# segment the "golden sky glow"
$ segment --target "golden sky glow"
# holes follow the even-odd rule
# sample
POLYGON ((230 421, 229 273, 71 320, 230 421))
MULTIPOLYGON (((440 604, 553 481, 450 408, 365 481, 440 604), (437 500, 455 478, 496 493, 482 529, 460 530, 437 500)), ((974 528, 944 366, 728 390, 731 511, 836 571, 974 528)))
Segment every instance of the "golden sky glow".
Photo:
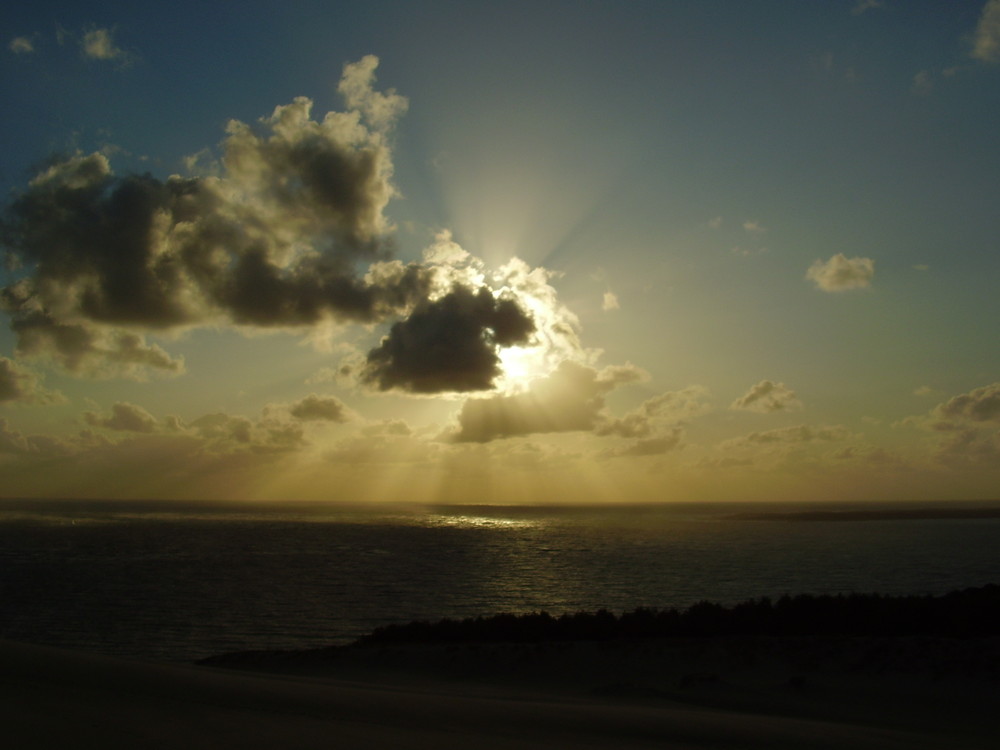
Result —
POLYGON ((83 2, 54 34, 40 5, 12 11, 3 65, 8 106, 2 277, 0 281, 0 459, 6 496, 521 503, 775 499, 962 499, 995 497, 1000 489, 1000 378, 996 145, 996 0, 939 5, 913 4, 649 3, 545 4, 512 17, 496 3, 470 3, 461 13, 436 3, 315 5, 315 23, 266 3, 252 3, 230 32, 239 48, 211 49, 202 30, 167 24, 159 8, 110 11, 83 2), (416 40, 438 37, 445 20, 451 45, 428 46, 416 40), (180 40, 196 51, 181 61, 173 51, 180 40))

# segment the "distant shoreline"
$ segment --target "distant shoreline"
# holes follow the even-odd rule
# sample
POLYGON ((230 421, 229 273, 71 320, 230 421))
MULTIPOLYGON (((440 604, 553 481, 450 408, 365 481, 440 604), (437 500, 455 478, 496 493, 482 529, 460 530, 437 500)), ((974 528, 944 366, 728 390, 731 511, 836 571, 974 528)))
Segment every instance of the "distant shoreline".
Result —
POLYGON ((1000 519, 1000 508, 929 508, 923 509, 901 508, 895 509, 861 510, 834 510, 812 511, 741 513, 727 516, 728 519, 746 521, 783 521, 806 522, 851 521, 937 520, 1000 519))

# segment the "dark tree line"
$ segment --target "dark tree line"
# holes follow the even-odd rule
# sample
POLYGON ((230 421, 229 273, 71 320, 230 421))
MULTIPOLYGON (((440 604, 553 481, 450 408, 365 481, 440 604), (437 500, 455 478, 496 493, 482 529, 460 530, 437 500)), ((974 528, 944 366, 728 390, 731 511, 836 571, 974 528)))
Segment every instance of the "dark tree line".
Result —
POLYGON ((958 637, 1000 636, 1000 586, 992 584, 939 595, 888 596, 877 594, 823 595, 786 595, 774 600, 764 597, 729 606, 703 601, 683 610, 642 608, 619 615, 603 610, 553 616, 544 611, 521 614, 502 614, 458 620, 446 619, 436 622, 421 621, 383 626, 358 640, 359 645, 398 643, 527 642, 750 635, 767 636, 809 636, 813 635, 886 636, 915 635, 958 637))

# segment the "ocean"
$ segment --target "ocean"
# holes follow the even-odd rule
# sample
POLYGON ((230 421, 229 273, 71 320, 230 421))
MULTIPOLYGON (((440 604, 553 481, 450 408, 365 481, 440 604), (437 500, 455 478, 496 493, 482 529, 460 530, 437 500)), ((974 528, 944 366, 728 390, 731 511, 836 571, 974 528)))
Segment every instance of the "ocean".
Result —
POLYGON ((212 503, 4 500, 0 502, 0 637, 143 659, 187 661, 229 651, 312 648, 344 643, 387 623, 519 612, 627 611, 637 607, 682 608, 703 600, 729 604, 751 598, 800 593, 936 594, 1000 581, 1000 504, 909 504, 910 516, 867 512, 903 507, 889 504, 848 505, 687 504, 599 507, 414 506, 285 504, 269 506, 212 503), (934 510, 955 507, 977 509, 976 517, 955 517, 934 510), (860 507, 867 513, 839 517, 839 512, 860 507), (828 510, 821 516, 795 514, 828 510))

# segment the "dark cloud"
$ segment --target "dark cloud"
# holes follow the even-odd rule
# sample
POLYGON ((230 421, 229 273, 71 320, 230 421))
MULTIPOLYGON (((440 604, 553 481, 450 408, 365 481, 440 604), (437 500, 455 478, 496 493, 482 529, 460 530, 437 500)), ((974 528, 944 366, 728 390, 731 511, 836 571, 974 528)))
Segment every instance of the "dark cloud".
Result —
POLYGON ((459 431, 452 437, 459 442, 487 442, 494 439, 540 433, 592 430, 600 423, 605 404, 605 396, 619 385, 640 380, 643 376, 642 371, 630 365, 606 368, 601 371, 570 361, 564 361, 549 377, 534 382, 528 391, 516 395, 479 399, 470 399, 465 402, 459 415, 459 431))
POLYGON ((437 300, 420 302, 408 317, 394 324, 378 346, 369 352, 361 378, 381 390, 396 389, 416 393, 465 392, 490 389, 501 372, 498 348, 518 344, 526 344, 535 328, 533 320, 514 300, 506 297, 496 298, 488 288, 482 287, 476 292, 457 285, 452 291, 437 300))
POLYGON ((179 371, 178 361, 141 343, 136 330, 166 331, 199 325, 308 326, 326 320, 373 322, 405 311, 428 294, 432 271, 421 266, 396 264, 392 272, 361 277, 358 267, 386 258, 391 228, 382 211, 394 193, 387 131, 405 107, 405 98, 371 90, 377 59, 370 57, 345 69, 341 85, 352 111, 329 113, 319 121, 311 119, 312 102, 301 96, 253 126, 234 121, 228 124, 218 176, 159 179, 150 175, 115 176, 104 154, 78 154, 51 161, 8 206, 1 229, 9 267, 23 267, 29 275, 0 291, 0 305, 11 317, 20 352, 49 355, 69 369, 81 373, 115 369, 114 364, 179 371))

